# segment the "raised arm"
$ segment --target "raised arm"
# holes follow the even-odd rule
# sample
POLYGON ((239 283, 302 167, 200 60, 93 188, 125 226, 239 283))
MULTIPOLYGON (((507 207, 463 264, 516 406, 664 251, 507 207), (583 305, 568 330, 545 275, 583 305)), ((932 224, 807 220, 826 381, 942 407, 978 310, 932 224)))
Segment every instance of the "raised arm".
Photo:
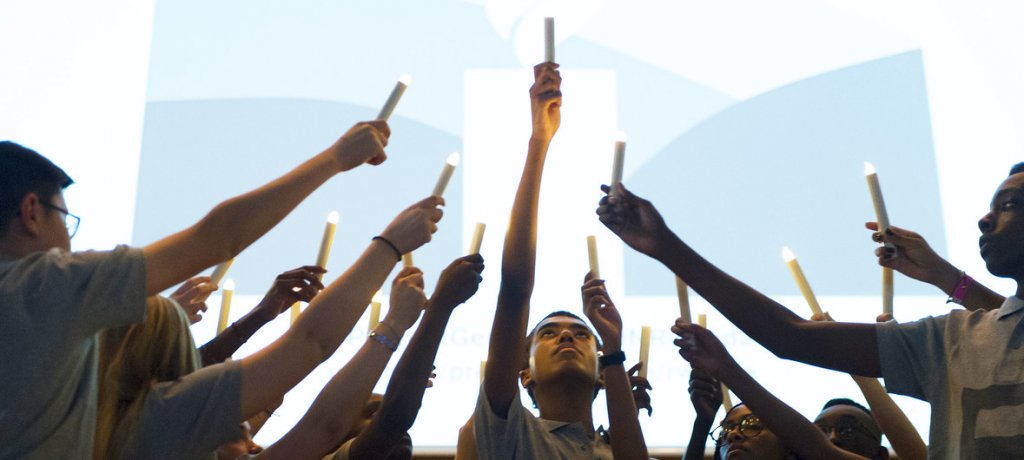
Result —
POLYGON ((146 295, 154 295, 215 264, 234 257, 276 225, 310 194, 335 174, 354 168, 364 163, 379 164, 387 158, 384 151, 390 132, 385 121, 357 123, 333 145, 286 174, 252 191, 227 200, 215 207, 197 223, 179 232, 146 246, 143 250, 146 261, 146 295))
POLYGON ((326 271, 322 267, 312 266, 305 266, 283 273, 277 276, 270 289, 258 305, 215 337, 199 348, 203 366, 207 366, 225 361, 229 358, 263 326, 274 319, 289 306, 298 301, 309 302, 323 287, 319 277, 326 271), (313 289, 301 289, 305 286, 311 286, 313 289))
POLYGON ((816 323, 802 319, 783 306, 719 269, 701 256, 682 241, 668 228, 659 213, 650 202, 634 195, 620 183, 620 193, 603 197, 597 211, 601 221, 631 247, 659 261, 672 271, 745 333, 780 357, 865 376, 878 376, 880 372, 875 326, 849 323, 816 323))
MULTIPOLYGON (((435 206, 443 203, 442 198, 430 197, 415 204, 400 213, 380 235, 385 241, 375 238, 355 263, 346 272, 312 300, 308 307, 289 330, 275 342, 251 356, 242 360, 242 420, 246 419, 269 405, 296 384, 318 365, 331 356, 349 332, 400 257, 400 253, 410 252, 429 241, 443 212, 435 206)), ((302 289, 313 289, 309 284, 302 289)))
POLYGON ((378 335, 367 339, 359 351, 328 383, 313 402, 309 410, 297 424, 279 441, 265 450, 265 458, 310 459, 319 459, 338 443, 363 411, 372 390, 405 332, 417 319, 427 300, 423 292, 423 279, 421 270, 414 267, 406 267, 396 277, 392 286, 390 307, 386 316, 374 331, 378 335))
POLYGON ((519 390, 517 379, 523 357, 530 299, 534 285, 536 250, 537 216, 542 172, 549 145, 560 124, 561 79, 555 63, 543 63, 534 67, 535 81, 530 90, 532 118, 532 130, 526 161, 514 201, 503 249, 500 285, 496 311, 491 332, 484 389, 492 410, 500 417, 506 417, 509 405, 519 390))
POLYGON ((470 255, 455 260, 442 273, 434 293, 427 305, 423 318, 393 372, 379 410, 369 424, 352 443, 349 453, 351 458, 368 459, 385 459, 392 448, 412 426, 420 409, 427 382, 432 372, 432 365, 449 319, 456 306, 465 302, 477 291, 484 267, 481 255, 470 255))
POLYGON ((689 381, 689 393, 696 415, 689 442, 683 460, 703 460, 705 454, 708 435, 714 425, 714 417, 718 410, 722 406, 723 398, 721 390, 721 384, 707 373, 697 369, 692 369, 689 381))
POLYGON ((864 459, 862 457, 843 450, 832 444, 823 432, 793 409, 767 391, 739 366, 717 338, 709 331, 697 325, 687 324, 678 320, 671 330, 681 337, 673 342, 680 347, 680 355, 695 367, 709 373, 723 382, 758 416, 765 425, 802 459, 864 459))
MULTIPOLYGON (((636 459, 645 460, 649 458, 646 445, 637 415, 637 410, 633 397, 632 386, 622 362, 606 365, 603 369, 603 374, 609 418, 613 456, 617 459, 636 459)), ((600 335, 603 343, 602 351, 605 357, 621 351, 622 320, 614 304, 606 291, 604 280, 596 279, 589 272, 581 289, 585 313, 600 335)))
MULTIPOLYGON (((933 285, 952 298, 955 290, 960 284, 964 273, 936 253, 922 236, 917 233, 898 227, 890 227, 887 233, 878 232, 877 222, 867 222, 864 227, 873 231, 872 239, 877 242, 891 243, 896 246, 895 255, 882 246, 875 250, 879 265, 891 268, 913 279, 933 285)), ((991 310, 1000 308, 1006 298, 974 280, 970 280, 963 295, 962 305, 969 310, 991 310)))

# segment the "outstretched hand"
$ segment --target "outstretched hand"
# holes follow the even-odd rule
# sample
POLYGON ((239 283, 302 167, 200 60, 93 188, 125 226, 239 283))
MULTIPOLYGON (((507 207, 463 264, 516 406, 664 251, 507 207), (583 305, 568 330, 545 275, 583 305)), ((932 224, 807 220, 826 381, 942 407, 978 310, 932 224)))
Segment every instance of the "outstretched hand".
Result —
POLYGON ((551 140, 560 126, 560 108, 562 101, 562 94, 560 90, 561 78, 558 68, 558 64, 545 62, 534 66, 535 83, 530 87, 531 108, 533 124, 533 137, 547 142, 551 140))
POLYGON ((217 285, 212 283, 210 276, 196 276, 186 281, 173 293, 169 297, 178 303, 180 307, 184 310, 191 324, 195 324, 202 320, 202 316, 200 312, 206 312, 208 308, 205 301, 212 292, 218 289, 217 285))
POLYGON ((959 278, 960 271, 934 251, 922 236, 917 233, 899 227, 891 226, 888 232, 879 232, 876 222, 866 222, 864 227, 873 231, 872 236, 873 241, 880 243, 892 243, 897 248, 894 254, 891 248, 880 247, 875 249, 875 254, 878 258, 879 265, 893 269, 911 278, 946 289, 951 290, 959 278))
POLYGON ((484 269, 484 262, 482 256, 478 254, 474 254, 455 259, 441 274, 432 298, 431 307, 451 309, 465 302, 476 293, 482 278, 481 274, 484 269))
POLYGON ((637 375, 643 363, 638 362, 627 371, 629 378, 635 404, 639 412, 646 408, 649 416, 651 416, 653 409, 651 405, 651 398, 648 391, 653 389, 647 378, 637 375))
POLYGON ((680 337, 672 342, 680 348, 679 353, 685 360, 689 361, 694 368, 703 371, 721 381, 722 372, 738 366, 718 338, 710 331, 698 325, 685 323, 678 319, 675 324, 670 330, 680 337))
POLYGON ((385 321, 400 332, 408 330, 417 320, 427 301, 424 291, 423 272, 417 267, 404 267, 395 277, 393 281, 390 296, 390 306, 385 321))
POLYGON ((601 198, 596 212, 601 222, 610 230, 617 235, 627 244, 638 251, 652 257, 657 251, 657 246, 669 231, 663 219, 652 203, 633 194, 622 183, 618 183, 618 189, 613 194, 608 186, 602 184, 601 189, 607 195, 601 198))
POLYGON ((603 352, 607 355, 621 350, 621 338, 622 322, 621 317, 606 290, 604 280, 594 278, 592 273, 588 272, 581 290, 585 314, 594 326, 603 341, 603 352))
POLYGON ((277 276, 267 293, 258 305, 254 309, 268 321, 272 320, 291 305, 300 301, 309 303, 324 287, 320 278, 327 271, 322 267, 309 265, 287 271, 277 276))
POLYGON ((443 216, 443 212, 438 206, 444 205, 444 198, 431 196, 413 204, 396 216, 380 235, 394 245, 402 255, 409 253, 430 241, 433 233, 437 231, 437 224, 443 216))
POLYGON ((328 149, 336 163, 339 171, 346 171, 357 167, 365 163, 378 166, 388 158, 383 148, 387 146, 390 133, 390 129, 386 121, 380 120, 358 122, 344 134, 328 149))
POLYGON ((711 421, 723 403, 722 387, 720 382, 707 373, 698 369, 693 368, 690 375, 688 392, 698 420, 711 421))

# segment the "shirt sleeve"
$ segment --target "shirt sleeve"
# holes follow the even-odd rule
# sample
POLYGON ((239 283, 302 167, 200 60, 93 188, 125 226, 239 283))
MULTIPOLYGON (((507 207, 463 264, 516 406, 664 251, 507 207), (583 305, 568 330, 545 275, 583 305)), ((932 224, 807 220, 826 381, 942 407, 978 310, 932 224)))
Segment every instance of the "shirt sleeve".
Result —
POLYGON ((89 336, 104 329, 131 324, 143 320, 145 316, 145 278, 145 260, 141 249, 122 245, 111 251, 68 252, 58 249, 53 249, 36 257, 26 258, 22 273, 26 294, 39 299, 33 303, 40 307, 32 314, 39 314, 44 321, 54 321, 64 317, 74 322, 76 330, 83 336, 89 336))
POLYGON ((486 395, 483 384, 481 384, 473 421, 474 435, 477 447, 477 452, 481 453, 480 458, 511 459, 515 457, 515 441, 519 436, 524 423, 524 415, 525 409, 522 405, 519 391, 515 391, 515 396, 511 401, 507 413, 507 418, 503 419, 493 411, 486 395))
POLYGON ((221 445, 241 438, 241 361, 229 361, 222 364, 203 368, 176 381, 157 383, 147 396, 136 435, 139 442, 138 455, 148 458, 192 458, 211 453, 221 445))
POLYGON ((887 391, 929 401, 931 396, 943 388, 947 373, 945 365, 944 331, 948 316, 927 317, 920 320, 901 324, 894 321, 878 324, 877 335, 880 365, 887 391))

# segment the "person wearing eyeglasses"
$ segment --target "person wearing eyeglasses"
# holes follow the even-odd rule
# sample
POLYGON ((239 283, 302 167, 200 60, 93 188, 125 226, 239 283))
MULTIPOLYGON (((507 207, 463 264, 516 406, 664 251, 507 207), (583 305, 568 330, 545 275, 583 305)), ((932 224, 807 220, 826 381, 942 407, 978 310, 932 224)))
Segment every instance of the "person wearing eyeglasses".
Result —
POLYGON ((844 450, 832 442, 820 428, 766 390, 737 363, 713 333, 698 325, 686 323, 680 317, 670 330, 680 337, 674 341, 681 356, 693 366, 725 384, 743 401, 746 408, 731 411, 713 436, 716 440, 716 458, 727 459, 782 459, 791 458, 785 448, 802 460, 864 459, 871 458, 844 450))
MULTIPOLYGON (((384 149, 391 131, 384 121, 357 123, 328 148, 266 185, 220 203, 195 224, 140 249, 122 245, 110 251, 71 252, 70 238, 77 232, 79 219, 70 212, 62 191, 74 182, 65 171, 35 151, 10 141, 0 142, 0 376, 0 458, 39 459, 65 458, 69 452, 86 459, 93 450, 97 410, 98 333, 105 329, 137 323, 145 319, 147 299, 213 265, 233 257, 270 230, 311 193, 336 175, 366 163, 377 165, 386 160, 384 149)), ((381 242, 373 242, 379 251, 391 250, 381 242)))
POLYGON ((887 448, 881 445, 882 431, 869 409, 848 398, 835 398, 826 403, 813 423, 824 433, 828 436, 830 441, 841 449, 858 454, 871 459, 889 459, 889 453, 887 448))

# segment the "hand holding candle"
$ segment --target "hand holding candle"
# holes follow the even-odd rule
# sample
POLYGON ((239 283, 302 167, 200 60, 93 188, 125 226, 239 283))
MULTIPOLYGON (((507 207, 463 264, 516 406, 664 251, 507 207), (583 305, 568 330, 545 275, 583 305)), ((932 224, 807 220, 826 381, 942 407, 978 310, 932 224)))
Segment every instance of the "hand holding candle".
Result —
POLYGON ((399 101, 407 88, 411 83, 412 77, 407 74, 400 76, 395 86, 378 115, 376 119, 387 121, 390 117, 395 109, 399 101))
POLYGON ((798 262, 794 253, 787 247, 783 247, 782 252, 782 256, 790 270, 801 292, 809 306, 813 314, 821 314, 822 311, 810 286, 798 262))
POLYGON ((587 237, 587 241, 590 271, 595 279, 600 279, 600 275, 596 241, 596 237, 592 235, 587 237))
POLYGON ((648 373, 649 365, 649 356, 651 333, 651 326, 643 325, 641 331, 641 339, 639 356, 641 367, 638 373, 639 377, 646 378, 648 373))
POLYGON ((222 333, 227 327, 229 317, 230 307, 235 287, 234 281, 230 279, 227 279, 222 292, 221 305, 218 322, 217 329, 218 334, 222 333))

